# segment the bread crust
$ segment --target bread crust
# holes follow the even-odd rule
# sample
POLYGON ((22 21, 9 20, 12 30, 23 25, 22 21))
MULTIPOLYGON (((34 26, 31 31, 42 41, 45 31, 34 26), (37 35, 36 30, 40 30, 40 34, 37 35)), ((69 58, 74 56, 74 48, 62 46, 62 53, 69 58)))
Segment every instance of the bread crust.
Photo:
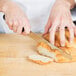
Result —
POLYGON ((29 59, 30 61, 38 64, 43 65, 51 63, 52 61, 45 62, 45 63, 40 60, 35 60, 29 59))
POLYGON ((31 55, 26 58, 32 62, 42 65, 48 64, 54 61, 52 60, 54 59, 50 58, 40 55, 31 55), (45 61, 45 59, 46 59, 46 60, 45 61))

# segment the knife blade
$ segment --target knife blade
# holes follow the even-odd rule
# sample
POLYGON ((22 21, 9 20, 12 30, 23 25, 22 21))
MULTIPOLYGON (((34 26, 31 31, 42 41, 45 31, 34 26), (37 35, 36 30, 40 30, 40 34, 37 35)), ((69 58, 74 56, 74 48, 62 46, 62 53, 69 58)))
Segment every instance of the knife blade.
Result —
POLYGON ((53 45, 46 40, 42 37, 38 35, 35 33, 32 32, 27 36, 31 37, 31 38, 39 43, 40 42, 44 42, 50 46, 52 50, 53 49, 54 51, 54 49, 60 52, 60 55, 61 53, 63 57, 64 55, 64 57, 69 59, 70 61, 72 58, 71 54, 69 54, 61 49, 57 47, 54 45, 53 45))

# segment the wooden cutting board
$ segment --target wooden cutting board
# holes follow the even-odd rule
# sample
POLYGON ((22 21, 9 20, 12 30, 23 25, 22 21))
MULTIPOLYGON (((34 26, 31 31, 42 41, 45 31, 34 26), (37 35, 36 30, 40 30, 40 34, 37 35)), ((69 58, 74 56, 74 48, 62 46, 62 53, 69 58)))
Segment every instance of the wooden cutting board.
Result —
POLYGON ((32 62, 28 61, 26 57, 29 55, 36 54, 37 54, 36 49, 36 42, 30 38, 26 36, 27 37, 15 34, 0 34, 0 76, 76 76, 76 62, 70 63, 51 63, 47 65, 39 65, 32 62))

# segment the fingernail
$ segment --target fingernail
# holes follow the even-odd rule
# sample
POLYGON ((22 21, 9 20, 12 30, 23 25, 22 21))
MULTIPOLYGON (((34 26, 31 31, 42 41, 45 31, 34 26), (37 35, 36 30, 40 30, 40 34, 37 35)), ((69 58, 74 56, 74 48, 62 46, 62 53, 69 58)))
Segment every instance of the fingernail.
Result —
POLYGON ((16 22, 15 20, 14 25, 17 25, 17 21, 16 22))
POLYGON ((54 41, 50 41, 51 44, 54 45, 54 41))
POLYGON ((74 37, 73 37, 71 38, 70 39, 70 43, 73 43, 74 37))
POLYGON ((64 47, 65 45, 64 41, 63 43, 62 41, 61 46, 64 47))
POLYGON ((9 24, 12 25, 12 21, 9 21, 9 24))
POLYGON ((70 44, 73 43, 73 40, 70 40, 70 44))
POLYGON ((66 45, 62 44, 60 45, 63 47, 66 45))

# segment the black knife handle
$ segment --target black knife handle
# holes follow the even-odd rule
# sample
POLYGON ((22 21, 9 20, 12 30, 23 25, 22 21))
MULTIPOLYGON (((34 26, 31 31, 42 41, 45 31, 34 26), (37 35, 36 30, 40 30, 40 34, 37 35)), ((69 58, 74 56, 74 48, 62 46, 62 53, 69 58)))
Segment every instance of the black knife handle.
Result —
POLYGON ((76 21, 74 21, 73 22, 76 26, 76 21))

